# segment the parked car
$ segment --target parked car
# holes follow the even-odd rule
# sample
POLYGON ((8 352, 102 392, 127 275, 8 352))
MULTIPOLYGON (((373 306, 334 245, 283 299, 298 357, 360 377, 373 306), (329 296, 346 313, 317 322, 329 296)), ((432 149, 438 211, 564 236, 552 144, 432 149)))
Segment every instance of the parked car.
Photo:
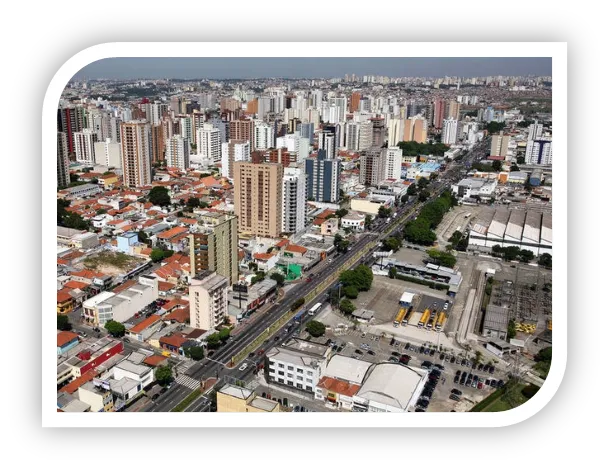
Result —
POLYGON ((444 360, 445 358, 445 354, 443 353, 441 353, 439 357, 440 360, 444 360))
POLYGON ((505 384, 503 380, 499 380, 497 383, 497 387, 502 388, 505 384))
POLYGON ((453 388, 451 391, 451 393, 457 395, 457 396, 461 396, 462 395, 462 391, 458 390, 460 389, 453 388))
POLYGON ((483 367, 483 371, 486 372, 488 372, 490 367, 488 364, 485 364, 483 367))
POLYGON ((467 360, 466 359, 462 359, 461 362, 461 366, 466 366, 467 362, 467 360))
POLYGON ((396 357, 400 357, 400 353, 396 351, 393 351, 391 354, 391 355, 396 357))
POLYGON ((360 355, 364 354, 363 353, 361 350, 357 349, 355 351, 356 354, 360 355))
POLYGON ((454 357, 453 355, 450 360, 451 365, 452 364, 455 363, 456 359, 455 355, 454 357))
POLYGON ((433 364, 429 361, 423 361, 421 365, 421 368, 426 369, 430 369, 432 365, 433 364))
POLYGON ((483 389, 484 385, 483 381, 481 379, 478 383, 477 388, 479 389, 483 389))
POLYGON ((245 371, 243 370, 247 369, 248 365, 247 363, 243 363, 239 368, 238 370, 241 371, 245 371))
POLYGON ((372 350, 368 350, 367 354, 368 353, 370 355, 374 356, 377 354, 372 350))
POLYGON ((396 357, 392 356, 390 356, 388 360, 390 362, 394 363, 398 363, 399 361, 396 357))
POLYGON ((420 346, 418 351, 420 354, 424 353, 425 349, 425 347, 424 346, 420 346))
POLYGON ((452 400, 456 401, 460 401, 460 397, 454 394, 452 394, 448 397, 452 400))
POLYGON ((488 371, 489 371, 490 374, 494 374, 495 368, 494 366, 490 366, 488 371))
POLYGON ((455 375, 453 382, 456 383, 460 382, 459 381, 459 375, 455 375))
POLYGON ((460 376, 461 374, 461 370, 457 370, 456 372, 456 376, 460 376))
POLYGON ((435 355, 435 351, 436 350, 432 349, 430 351, 430 356, 434 357, 433 356, 435 355))

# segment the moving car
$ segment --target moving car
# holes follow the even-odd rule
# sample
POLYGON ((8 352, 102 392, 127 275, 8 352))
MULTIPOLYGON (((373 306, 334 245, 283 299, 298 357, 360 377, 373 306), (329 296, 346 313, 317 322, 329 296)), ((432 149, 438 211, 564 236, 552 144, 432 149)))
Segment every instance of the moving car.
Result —
POLYGON ((239 368, 238 370, 241 371, 245 371, 243 370, 247 369, 248 365, 247 363, 243 363, 239 368))

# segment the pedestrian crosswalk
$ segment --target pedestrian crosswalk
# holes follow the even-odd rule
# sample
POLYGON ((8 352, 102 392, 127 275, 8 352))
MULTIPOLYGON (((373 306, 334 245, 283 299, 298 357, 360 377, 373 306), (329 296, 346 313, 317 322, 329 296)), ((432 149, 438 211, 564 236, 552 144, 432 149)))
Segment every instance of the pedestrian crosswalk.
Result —
POLYGON ((179 375, 176 379, 176 383, 180 384, 189 388, 193 390, 200 388, 200 382, 188 376, 184 375, 179 375))

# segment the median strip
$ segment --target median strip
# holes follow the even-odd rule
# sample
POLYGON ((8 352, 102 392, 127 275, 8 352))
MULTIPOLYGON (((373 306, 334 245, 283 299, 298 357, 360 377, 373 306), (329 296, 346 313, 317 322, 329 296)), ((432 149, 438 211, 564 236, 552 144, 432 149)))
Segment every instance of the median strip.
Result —
POLYGON ((182 412, 193 402, 201 395, 200 389, 196 389, 175 407, 170 411, 173 412, 182 412))

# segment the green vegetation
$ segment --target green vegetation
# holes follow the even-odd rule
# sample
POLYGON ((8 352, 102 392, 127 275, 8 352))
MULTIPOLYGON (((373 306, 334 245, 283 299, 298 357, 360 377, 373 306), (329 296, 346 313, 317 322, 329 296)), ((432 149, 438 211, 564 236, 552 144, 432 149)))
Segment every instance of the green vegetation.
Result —
POLYGON ((172 408, 171 412, 182 412, 193 402, 200 396, 201 392, 199 389, 196 389, 181 402, 173 409, 172 408))
POLYGON ((341 273, 339 278, 344 288, 351 286, 355 287, 359 291, 367 291, 371 288, 373 280, 373 276, 371 268, 364 264, 362 264, 352 270, 347 270, 341 273))
POLYGON ((525 158, 524 156, 520 156, 516 158, 516 163, 519 164, 525 164, 525 158))
POLYGON ((365 223, 365 229, 370 229, 370 228, 372 224, 372 219, 371 215, 366 215, 364 225, 365 223))
POLYGON ((340 309, 343 313, 347 314, 351 314, 355 311, 356 307, 355 306, 350 300, 346 299, 345 299, 340 302, 339 310, 340 309))
POLYGON ((186 357, 192 358, 193 360, 198 361, 204 358, 205 354, 204 353, 204 348, 200 346, 192 346, 194 347, 189 347, 185 349, 185 353, 186 357))
POLYGON ((253 285, 256 283, 260 282, 265 279, 266 275, 267 274, 263 271, 258 271, 251 281, 251 285, 253 285))
POLYGON ((344 288, 343 292, 346 297, 350 299, 356 299, 358 296, 359 292, 357 288, 356 287, 351 285, 345 288, 344 288))
POLYGON ((388 237, 390 238, 385 238, 382 242, 382 246, 383 250, 396 252, 400 249, 402 245, 402 241, 400 239, 393 237, 388 237))
POLYGON ((400 142, 396 145, 402 150, 404 156, 432 155, 435 156, 443 156, 445 152, 449 149, 449 146, 440 143, 432 144, 412 142, 400 142))
POLYGON ((57 225, 69 228, 80 230, 88 230, 90 227, 90 223, 86 221, 79 215, 75 213, 67 211, 67 207, 70 207, 70 202, 62 199, 57 199, 57 225))
POLYGON ((337 251, 337 252, 342 253, 347 252, 349 245, 350 244, 348 240, 344 239, 341 235, 337 233, 334 238, 334 245, 337 251))
POLYGON ((394 267, 390 267, 388 274, 389 278, 396 278, 397 273, 397 269, 394 267))
POLYGON ((496 160, 492 162, 492 165, 493 171, 498 172, 499 172, 502 170, 502 166, 503 166, 502 162, 498 160, 496 160))
POLYGON ((458 251, 465 252, 468 246, 468 237, 461 232, 457 230, 453 233, 449 239, 450 247, 458 251))
POLYGON ((516 246, 511 246, 503 248, 499 245, 493 245, 491 254, 496 257, 500 257, 507 261, 512 261, 517 259, 524 263, 530 263, 535 257, 532 251, 524 249, 521 249, 516 246))
POLYGON ((296 312, 300 307, 304 305, 305 301, 305 299, 301 297, 301 298, 298 299, 292 304, 291 309, 292 312, 296 312))
POLYGON ((431 195, 429 191, 425 189, 419 192, 418 200, 421 202, 424 202, 428 200, 431 195))
POLYGON ((487 130, 489 134, 494 134, 499 132, 504 129, 506 124, 505 123, 501 123, 494 121, 490 122, 488 122, 485 127, 485 130, 487 130))
POLYGON ((518 121, 517 127, 522 128, 527 128, 534 123, 532 120, 523 120, 519 122, 518 121))
POLYGON ((429 202, 425 205, 416 219, 406 223, 404 229, 404 239, 410 242, 417 244, 431 246, 436 240, 436 235, 432 230, 436 228, 442 220, 444 214, 450 210, 452 206, 457 205, 457 201, 449 191, 444 191, 436 200, 429 202))
POLYGON ((512 164, 510 167, 510 172, 516 172, 520 171, 520 168, 516 165, 518 164, 512 164))
POLYGON ((442 266, 451 268, 455 265, 457 260, 454 255, 447 251, 441 251, 433 248, 426 251, 426 252, 433 262, 434 263, 442 266))
POLYGON ((160 207, 166 206, 170 204, 170 197, 167 188, 160 186, 156 186, 151 189, 148 195, 148 199, 153 205, 162 206, 160 207))
POLYGON ((538 352, 534 359, 536 363, 533 368, 538 372, 543 379, 547 378, 551 366, 552 356, 552 347, 546 347, 538 352))
POLYGON ((389 218, 392 214, 392 209, 388 207, 382 206, 380 206, 378 212, 378 217, 382 219, 384 219, 389 218))
POLYGON ((348 210, 343 208, 340 209, 339 209, 335 212, 335 216, 340 219, 348 214, 348 210))
POLYGON ((552 255, 547 253, 544 253, 539 256, 538 264, 541 266, 546 267, 550 269, 552 268, 552 255))
POLYGON ((507 339, 508 341, 516 336, 516 325, 514 320, 512 319, 510 319, 508 325, 507 335, 507 339))
POLYGON ((436 282, 426 280, 416 277, 400 274, 396 272, 394 278, 418 284, 423 285, 439 290, 449 290, 449 285, 445 284, 435 283, 436 282))
POLYGON ((186 205, 191 209, 193 209, 199 207, 201 203, 200 199, 195 197, 191 197, 187 200, 186 205))
POLYGON ((407 195, 411 196, 417 194, 417 187, 415 183, 409 185, 407 191, 407 195))
POLYGON ((72 328, 72 326, 67 315, 62 315, 58 314, 57 317, 57 329, 61 331, 70 331, 72 328))
POLYGON ((83 263, 88 269, 96 269, 100 266, 107 265, 128 271, 132 269, 142 262, 138 259, 121 252, 104 251, 86 258, 83 263))
POLYGON ((285 283, 285 276, 280 273, 276 272, 272 274, 271 275, 270 277, 273 281, 274 279, 277 283, 278 287, 282 287, 285 283))
POLYGON ((125 327, 122 323, 115 321, 111 320, 107 322, 106 322, 104 327, 108 332, 108 333, 114 337, 121 337, 125 335, 125 327))
POLYGON ((165 250, 161 248, 155 248, 151 250, 150 259, 154 262, 158 262, 168 257, 170 257, 174 254, 174 250, 165 250))
POLYGON ((504 387, 497 390, 485 399, 472 408, 469 412, 498 412, 507 411, 523 404, 536 394, 540 387, 533 385, 528 385, 510 380, 504 387))
POLYGON ((324 324, 318 321, 312 320, 307 323, 305 328, 308 333, 312 336, 315 337, 319 337, 324 335, 325 334, 325 330, 326 328, 324 324))
POLYGON ((230 329, 226 328, 222 328, 219 332, 214 333, 210 335, 205 339, 207 344, 208 349, 215 349, 219 347, 229 339, 230 335, 230 329))

